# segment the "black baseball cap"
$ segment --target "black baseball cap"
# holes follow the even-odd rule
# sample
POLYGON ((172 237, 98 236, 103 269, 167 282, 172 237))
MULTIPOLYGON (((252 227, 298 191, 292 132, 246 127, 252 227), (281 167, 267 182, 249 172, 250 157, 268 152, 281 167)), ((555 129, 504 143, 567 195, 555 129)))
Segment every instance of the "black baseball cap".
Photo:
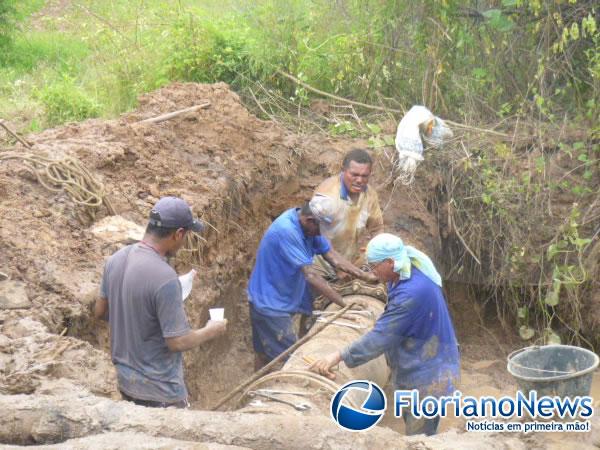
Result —
POLYGON ((200 220, 194 218, 191 209, 185 200, 177 197, 167 196, 169 197, 162 197, 154 206, 150 213, 149 222, 150 224, 158 227, 175 229, 182 228, 198 232, 203 230, 204 226, 200 220))

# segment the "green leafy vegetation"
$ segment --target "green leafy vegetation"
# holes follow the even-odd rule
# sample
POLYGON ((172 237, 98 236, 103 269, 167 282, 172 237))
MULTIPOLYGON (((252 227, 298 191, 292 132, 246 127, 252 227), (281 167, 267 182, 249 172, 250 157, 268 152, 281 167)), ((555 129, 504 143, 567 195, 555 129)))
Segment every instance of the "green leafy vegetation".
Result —
MULTIPOLYGON (((79 88, 98 103, 100 115, 112 115, 134 107, 136 96, 173 80, 206 82, 225 81, 243 93, 259 85, 286 100, 306 106, 315 95, 278 74, 278 70, 291 74, 315 88, 363 102, 388 105, 396 109, 420 102, 441 114, 470 123, 517 116, 557 121, 565 116, 597 118, 600 38, 594 1, 549 2, 505 0, 474 8, 456 0, 430 0, 417 4, 398 0, 357 2, 351 1, 298 0, 245 2, 216 2, 151 0, 134 2, 85 0, 69 3, 54 16, 30 15, 44 5, 42 0, 4 1, 0 5, 0 17, 10 16, 14 26, 10 35, 13 42, 2 54, 2 80, 16 82, 25 69, 31 75, 47 72, 26 82, 28 93, 55 79, 60 85, 64 74, 75 77, 79 88)), ((0 21, 0 30, 7 30, 7 23, 0 21)), ((4 107, 0 111, 5 115, 11 111, 4 107)), ((28 95, 35 105, 37 96, 28 95)))

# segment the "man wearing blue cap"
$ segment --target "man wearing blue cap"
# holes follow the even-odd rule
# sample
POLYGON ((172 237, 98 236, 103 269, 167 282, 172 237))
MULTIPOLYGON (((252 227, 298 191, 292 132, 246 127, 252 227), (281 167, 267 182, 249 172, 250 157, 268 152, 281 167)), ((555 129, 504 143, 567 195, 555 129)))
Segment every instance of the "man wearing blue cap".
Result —
POLYGON ((331 209, 329 197, 318 197, 305 204, 302 208, 293 208, 286 211, 273 222, 261 240, 247 290, 249 302, 253 336, 253 344, 256 355, 255 366, 256 371, 291 346, 298 339, 293 326, 292 316, 297 313, 311 314, 312 295, 310 289, 341 306, 345 306, 344 299, 319 274, 312 266, 314 256, 319 253, 332 265, 358 278, 371 282, 376 280, 371 273, 363 272, 337 253, 326 238, 320 235, 320 223, 330 221, 328 213, 331 209))
POLYGON ((162 197, 152 209, 143 240, 118 251, 107 260, 101 284, 101 296, 95 304, 95 317, 109 321, 112 360, 116 368, 119 389, 124 399, 140 405, 154 407, 186 407, 188 394, 184 381, 182 353, 224 333, 226 329, 226 321, 208 322, 202 329, 191 329, 183 307, 182 288, 175 270, 167 263, 167 258, 175 256, 178 250, 183 246, 186 234, 191 231, 200 232, 204 226, 193 217, 190 207, 184 200, 176 197, 162 197))
MULTIPOLYGON (((333 367, 342 361, 350 368, 366 363, 384 353, 392 371, 392 387, 397 390, 407 390, 418 389, 421 400, 429 395, 437 397, 452 394, 459 377, 459 353, 454 329, 441 288, 442 280, 429 257, 411 246, 405 246, 400 238, 384 232, 368 242, 366 253, 368 263, 380 281, 388 283, 388 302, 384 311, 375 324, 372 330, 343 350, 335 352, 317 361, 311 366, 311 370, 334 379, 333 367)), ((430 419, 413 417, 407 409, 402 411, 407 435, 420 434, 432 435, 437 432, 439 417, 430 419)))

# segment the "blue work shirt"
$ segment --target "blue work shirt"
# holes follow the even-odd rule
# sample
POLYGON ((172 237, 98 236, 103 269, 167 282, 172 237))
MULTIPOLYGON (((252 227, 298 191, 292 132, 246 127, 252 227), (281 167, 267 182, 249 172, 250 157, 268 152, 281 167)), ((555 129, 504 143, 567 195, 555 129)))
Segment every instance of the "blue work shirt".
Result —
POLYGON ((421 395, 441 396, 453 393, 460 374, 460 361, 454 329, 441 288, 413 265, 410 278, 393 284, 388 282, 388 302, 384 311, 371 331, 342 351, 342 358, 347 366, 351 368, 362 364, 384 353, 392 372, 393 389, 419 389, 421 395))
POLYGON ((272 223, 261 240, 257 253, 255 265, 252 272, 247 289, 249 300, 258 311, 266 315, 279 316, 300 312, 311 315, 312 295, 301 268, 313 263, 314 254, 326 254, 331 248, 328 240, 322 236, 305 236, 299 220, 299 209, 292 208, 286 211, 272 223))

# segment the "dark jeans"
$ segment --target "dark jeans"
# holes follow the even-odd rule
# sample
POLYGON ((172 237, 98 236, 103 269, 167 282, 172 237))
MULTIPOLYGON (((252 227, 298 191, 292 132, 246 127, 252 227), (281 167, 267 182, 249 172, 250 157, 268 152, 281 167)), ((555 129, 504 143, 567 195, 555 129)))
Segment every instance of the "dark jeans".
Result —
POLYGON ((270 316, 260 312, 250 302, 250 313, 252 332, 253 347, 255 352, 266 356, 267 361, 271 361, 286 350, 298 340, 294 329, 293 323, 292 314, 285 314, 285 316, 270 316))
POLYGON ((121 394, 124 400, 132 402, 137 405, 141 406, 159 408, 175 407, 181 409, 188 408, 189 406, 187 399, 172 403, 154 401, 150 400, 146 400, 136 399, 131 397, 124 393, 125 392, 120 391, 121 394))

